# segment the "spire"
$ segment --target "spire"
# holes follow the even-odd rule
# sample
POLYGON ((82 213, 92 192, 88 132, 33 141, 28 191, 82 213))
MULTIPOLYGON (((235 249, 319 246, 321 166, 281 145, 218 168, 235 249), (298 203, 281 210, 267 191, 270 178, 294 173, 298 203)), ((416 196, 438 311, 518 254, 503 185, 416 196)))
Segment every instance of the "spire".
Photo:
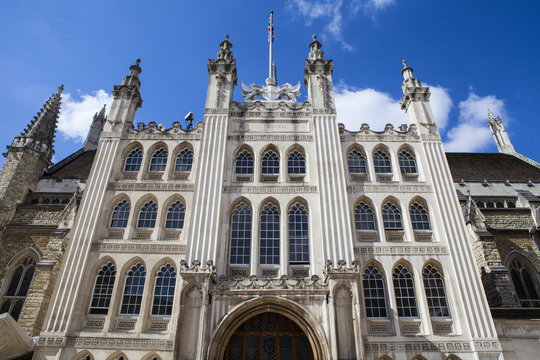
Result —
POLYGON ((406 60, 402 60, 403 67, 401 71, 401 73, 404 79, 402 86, 402 89, 405 94, 407 88, 420 88, 421 84, 419 80, 413 76, 413 69, 409 66, 407 64, 406 60))
POLYGON ((106 118, 105 114, 106 112, 106 105, 104 105, 100 112, 95 114, 91 125, 85 141, 83 147, 85 151, 98 149, 97 148, 99 140, 106 118))
POLYGON ((269 54, 269 74, 267 79, 266 80, 266 84, 269 85, 275 85, 277 84, 277 80, 275 77, 275 64, 273 60, 273 52, 274 32, 273 15, 273 11, 270 11, 269 23, 268 30, 269 54))
POLYGON ((324 60, 324 52, 320 49, 322 48, 322 44, 317 40, 317 36, 315 34, 311 37, 313 38, 313 42, 309 45, 310 51, 308 59, 312 61, 319 60, 324 60))
POLYGON ((232 46, 232 44, 228 41, 229 39, 229 35, 227 34, 224 41, 220 44, 220 49, 217 54, 216 59, 217 60, 224 60, 224 61, 229 63, 233 61, 233 54, 231 50, 232 46))
POLYGON ((496 117, 488 108, 488 125, 491 130, 499 151, 500 153, 513 154, 517 154, 511 142, 503 124, 502 120, 498 116, 496 117))
POLYGON ((60 110, 61 100, 61 94, 64 89, 62 84, 58 89, 56 93, 51 96, 20 136, 15 138, 10 148, 30 148, 44 155, 48 160, 52 160, 53 150, 53 144, 60 110))
POLYGON ((140 90, 141 83, 138 77, 142 70, 140 67, 141 60, 137 59, 135 64, 131 66, 130 67, 130 72, 123 80, 121 85, 133 85, 137 86, 137 89, 140 90))

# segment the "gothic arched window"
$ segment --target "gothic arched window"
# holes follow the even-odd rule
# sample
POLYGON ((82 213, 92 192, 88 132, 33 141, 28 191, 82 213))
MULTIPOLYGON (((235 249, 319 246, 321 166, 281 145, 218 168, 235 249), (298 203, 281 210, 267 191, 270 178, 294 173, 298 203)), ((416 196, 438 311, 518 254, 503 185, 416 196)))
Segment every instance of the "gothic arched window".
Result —
POLYGON ((298 203, 296 203, 289 209, 289 260, 291 264, 309 264, 309 238, 308 217, 308 213, 305 207, 298 203))
POLYGON ((140 263, 138 263, 131 267, 127 274, 123 295, 120 314, 125 315, 138 315, 140 311, 144 288, 146 273, 145 267, 140 263))
POLYGON ((398 159, 399 157, 399 162, 401 173, 406 174, 415 174, 418 172, 415 159, 413 155, 409 152, 405 150, 404 150, 399 153, 398 159))
POLYGON ((291 174, 305 174, 306 172, 306 166, 305 159, 303 154, 296 150, 289 155, 288 162, 288 173, 291 174))
POLYGON ((262 160, 262 174, 279 174, 279 160, 278 156, 274 151, 270 150, 265 153, 264 154, 262 160))
POLYGON ((160 148, 154 152, 151 159, 149 171, 156 172, 161 172, 165 171, 167 162, 168 153, 166 149, 162 148, 160 148))
POLYGON ((89 311, 90 314, 107 315, 115 281, 116 271, 115 266, 111 261, 103 266, 98 270, 89 311))
POLYGON ((443 277, 437 268, 431 265, 427 265, 423 271, 423 280, 429 312, 431 317, 450 317, 450 315, 445 287, 443 277))
POLYGON ((272 204, 268 204, 261 210, 260 227, 260 265, 279 265, 280 261, 280 217, 279 212, 276 206, 272 204))
POLYGON ((374 168, 376 173, 391 173, 392 171, 391 163, 390 158, 387 154, 387 153, 382 150, 378 150, 373 154, 374 168))
POLYGON ((140 170, 141 165, 143 157, 143 153, 141 149, 140 148, 136 148, 129 153, 126 159, 124 170, 124 171, 129 172, 136 172, 140 170))
POLYGON ((423 206, 417 203, 413 203, 410 208, 410 216, 413 230, 431 230, 428 212, 426 210, 423 206))
POLYGON ((183 227, 185 215, 185 206, 181 201, 177 201, 171 205, 167 212, 165 226, 166 229, 182 229, 183 227))
POLYGON ((230 265, 250 265, 251 237, 252 217, 250 208, 246 204, 242 203, 234 209, 231 221, 231 237, 230 260, 230 265))
POLYGON ((160 270, 157 275, 154 292, 154 296, 152 310, 152 315, 170 316, 172 312, 176 279, 176 272, 174 267, 169 264, 166 264, 160 268, 160 270))
POLYGON ((348 163, 349 173, 354 174, 363 174, 367 173, 367 170, 365 158, 363 154, 357 150, 354 150, 349 153, 348 158, 348 163))
POLYGON ((414 282, 411 274, 408 269, 399 264, 393 271, 393 282, 399 317, 418 317, 418 312, 414 282))
POLYGON ((403 228, 402 224, 401 215, 399 209, 392 203, 389 202, 383 206, 383 218, 384 226, 385 230, 400 230, 403 228))
POLYGON ((387 312, 386 297, 383 277, 377 268, 371 265, 367 266, 362 275, 362 281, 366 315, 369 318, 387 318, 387 312))
POLYGON ((253 170, 254 164, 253 155, 247 151, 243 151, 237 156, 235 164, 235 173, 238 174, 253 174, 253 170))
POLYGON ((189 149, 185 149, 181 151, 180 151, 176 159, 175 167, 175 171, 178 172, 190 172, 192 168, 193 158, 193 152, 189 149))
POLYGON ((15 266, 7 290, 2 298, 2 304, 0 308, 0 314, 8 313, 17 321, 19 317, 25 300, 35 271, 35 259, 31 256, 27 256, 15 266))
POLYGON ((375 230, 375 218, 372 210, 370 206, 363 202, 361 202, 356 205, 354 213, 355 219, 356 230, 375 230))
POLYGON ((127 200, 123 200, 123 201, 117 204, 112 213, 110 227, 113 228, 126 228, 129 217, 130 209, 130 204, 127 200))
POLYGON ((150 201, 143 205, 139 214, 138 223, 138 228, 154 228, 157 216, 157 204, 152 201, 150 201))
POLYGON ((540 300, 538 288, 538 280, 532 268, 522 259, 518 256, 514 256, 509 263, 509 269, 512 281, 514 285, 520 306, 523 307, 540 307, 540 300))

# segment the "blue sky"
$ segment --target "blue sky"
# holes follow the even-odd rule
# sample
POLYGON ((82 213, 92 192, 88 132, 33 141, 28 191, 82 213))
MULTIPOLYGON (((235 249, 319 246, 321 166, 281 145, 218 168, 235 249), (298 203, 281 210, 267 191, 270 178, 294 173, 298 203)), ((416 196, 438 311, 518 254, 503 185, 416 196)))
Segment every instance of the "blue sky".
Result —
MULTIPOLYGON (((432 89, 432 104, 447 150, 456 151, 492 152, 497 150, 485 123, 488 107, 503 119, 516 150, 538 161, 540 157, 538 138, 540 131, 540 1, 527 1, 335 0, 240 1, 86 1, 52 1, 4 1, 0 7, 1 46, 0 67, 1 144, 9 145, 61 83, 65 85, 62 119, 57 136, 55 161, 59 160, 80 148, 92 115, 108 102, 113 85, 119 84, 136 58, 141 58, 143 107, 137 113, 136 122, 155 121, 169 127, 172 122, 182 120, 187 112, 193 111, 197 121, 202 119, 208 78, 206 64, 208 58, 214 58, 224 35, 229 33, 237 63, 239 83, 263 83, 267 75, 268 48, 267 35, 268 10, 275 11, 275 57, 279 83, 302 83, 304 64, 312 34, 317 33, 327 57, 335 61, 334 80, 339 120, 350 130, 357 130, 364 121, 377 130, 389 122, 398 125, 407 121, 397 104, 401 95, 401 60, 405 58, 417 77, 432 89)), ((242 101, 238 86, 234 100, 242 101)), ((303 86, 301 101, 305 100, 306 90, 303 86)))

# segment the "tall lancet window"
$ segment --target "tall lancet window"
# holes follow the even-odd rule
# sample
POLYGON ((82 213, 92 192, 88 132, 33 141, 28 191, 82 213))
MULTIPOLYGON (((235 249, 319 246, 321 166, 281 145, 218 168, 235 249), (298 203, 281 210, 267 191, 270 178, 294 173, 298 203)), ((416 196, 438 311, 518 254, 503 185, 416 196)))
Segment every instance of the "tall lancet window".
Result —
POLYGON ((20 261, 15 267, 13 272, 7 289, 2 299, 2 305, 0 309, 0 314, 9 313, 16 321, 18 320, 33 277, 35 269, 35 259, 31 256, 27 256, 20 261))
POLYGON ((263 155, 262 162, 262 174, 264 175, 279 174, 279 160, 278 156, 274 151, 270 150, 263 155))
POLYGON ((179 201, 174 202, 169 208, 166 217, 165 229, 182 229, 183 227, 185 215, 185 207, 183 203, 179 201))
POLYGON ((393 282, 399 317, 418 317, 418 313, 415 290, 414 283, 412 276, 408 269, 399 264, 394 270, 393 275, 393 282))
POLYGON ((247 151, 243 151, 237 156, 235 164, 235 173, 238 174, 253 174, 253 170, 254 164, 253 155, 247 151))
POLYGON ((399 210, 395 205, 389 202, 383 206, 383 218, 384 226, 385 230, 401 230, 403 227, 401 218, 401 214, 399 210))
POLYGON ((368 265, 365 269, 362 275, 362 280, 364 299, 366 311, 366 316, 369 318, 387 318, 387 311, 385 287, 383 277, 379 270, 372 265, 368 265))
POLYGON ((125 283, 120 314, 125 315, 139 315, 142 301, 145 282, 146 272, 145 267, 141 263, 137 263, 128 271, 125 283))
POLYGON ((413 230, 431 230, 430 223, 428 213, 425 208, 421 205, 417 203, 413 203, 410 208, 410 216, 413 230))
POLYGON ((390 158, 387 154, 387 153, 381 150, 377 150, 373 155, 373 157, 375 172, 378 173, 391 173, 392 171, 391 163, 390 158))
POLYGON ((349 172, 352 174, 363 174, 367 173, 367 170, 366 163, 364 155, 357 150, 354 150, 349 153, 348 158, 348 162, 349 172))
POLYGON ((423 271, 423 280, 429 312, 431 317, 450 317, 450 313, 448 305, 444 281, 442 276, 438 269, 431 265, 426 265, 423 271))
POLYGON ((167 162, 168 153, 166 149, 162 148, 161 148, 154 152, 151 159, 149 171, 157 172, 161 172, 165 171, 167 162))
POLYGON ((252 217, 250 208, 246 204, 241 203, 234 209, 231 221, 231 236, 230 259, 230 265, 250 265, 251 237, 252 217))
POLYGON ((152 315, 170 316, 172 312, 172 307, 173 303, 176 279, 176 272, 174 267, 167 263, 166 265, 162 266, 157 275, 154 292, 154 295, 152 311, 152 315))
POLYGON ((260 265, 279 265, 280 261, 280 217, 279 212, 276 206, 272 204, 268 204, 261 210, 260 227, 260 265))
POLYGON ((289 209, 289 260, 291 264, 309 264, 310 261, 309 256, 309 238, 308 217, 308 213, 305 207, 298 203, 296 203, 289 209))
POLYGON ((306 172, 306 166, 305 159, 303 154, 296 150, 289 155, 288 162, 288 173, 291 174, 305 174, 306 172))
POLYGON ((150 201, 143 205, 139 214, 138 225, 139 228, 154 228, 156 222, 157 214, 157 204, 152 201, 150 201))
POLYGON ((416 161, 414 157, 410 152, 404 150, 399 153, 399 162, 401 173, 406 174, 415 174, 418 172, 416 164, 416 161))
POLYGON ((511 278, 515 288, 520 307, 540 307, 540 298, 538 288, 538 280, 533 271, 526 261, 522 259, 518 256, 514 256, 509 263, 509 267, 511 278))
POLYGON ((124 171, 129 172, 136 172, 140 170, 141 165, 143 157, 143 153, 141 149, 137 148, 136 148, 129 153, 126 159, 124 170, 124 171))
POLYGON ((90 314, 106 315, 108 312, 113 289, 115 281, 116 270, 115 266, 111 261, 101 267, 98 271, 95 282, 93 294, 89 311, 90 314))
POLYGON ((126 228, 129 217, 130 209, 130 203, 124 199, 123 201, 117 204, 112 213, 110 227, 113 228, 126 228))
POLYGON ((178 172, 190 172, 192 168, 193 158, 193 152, 189 149, 185 149, 181 151, 180 151, 177 157, 175 167, 175 171, 178 172))
POLYGON ((375 218, 372 210, 370 206, 364 202, 361 202, 356 205, 355 210, 355 222, 356 230, 375 230, 375 218))

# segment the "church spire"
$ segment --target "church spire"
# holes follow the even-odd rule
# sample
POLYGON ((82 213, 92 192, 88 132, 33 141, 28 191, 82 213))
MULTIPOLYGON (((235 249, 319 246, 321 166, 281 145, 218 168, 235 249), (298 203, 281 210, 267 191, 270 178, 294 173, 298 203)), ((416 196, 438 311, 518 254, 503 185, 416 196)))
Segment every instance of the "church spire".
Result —
POLYGON ((53 144, 60 110, 61 100, 61 94, 64 89, 63 84, 58 88, 57 92, 50 97, 38 113, 23 132, 15 138, 10 148, 30 148, 43 155, 50 161, 54 152, 53 151, 53 144))
POLYGON ((105 114, 106 110, 106 105, 104 105, 100 112, 95 114, 93 118, 93 121, 91 125, 85 141, 83 147, 86 150, 93 150, 97 149, 98 144, 104 124, 107 118, 105 114))
POLYGON ((511 142, 503 124, 502 120, 498 116, 496 117, 488 108, 488 125, 490 128, 500 153, 511 154, 515 154, 516 152, 511 142))

